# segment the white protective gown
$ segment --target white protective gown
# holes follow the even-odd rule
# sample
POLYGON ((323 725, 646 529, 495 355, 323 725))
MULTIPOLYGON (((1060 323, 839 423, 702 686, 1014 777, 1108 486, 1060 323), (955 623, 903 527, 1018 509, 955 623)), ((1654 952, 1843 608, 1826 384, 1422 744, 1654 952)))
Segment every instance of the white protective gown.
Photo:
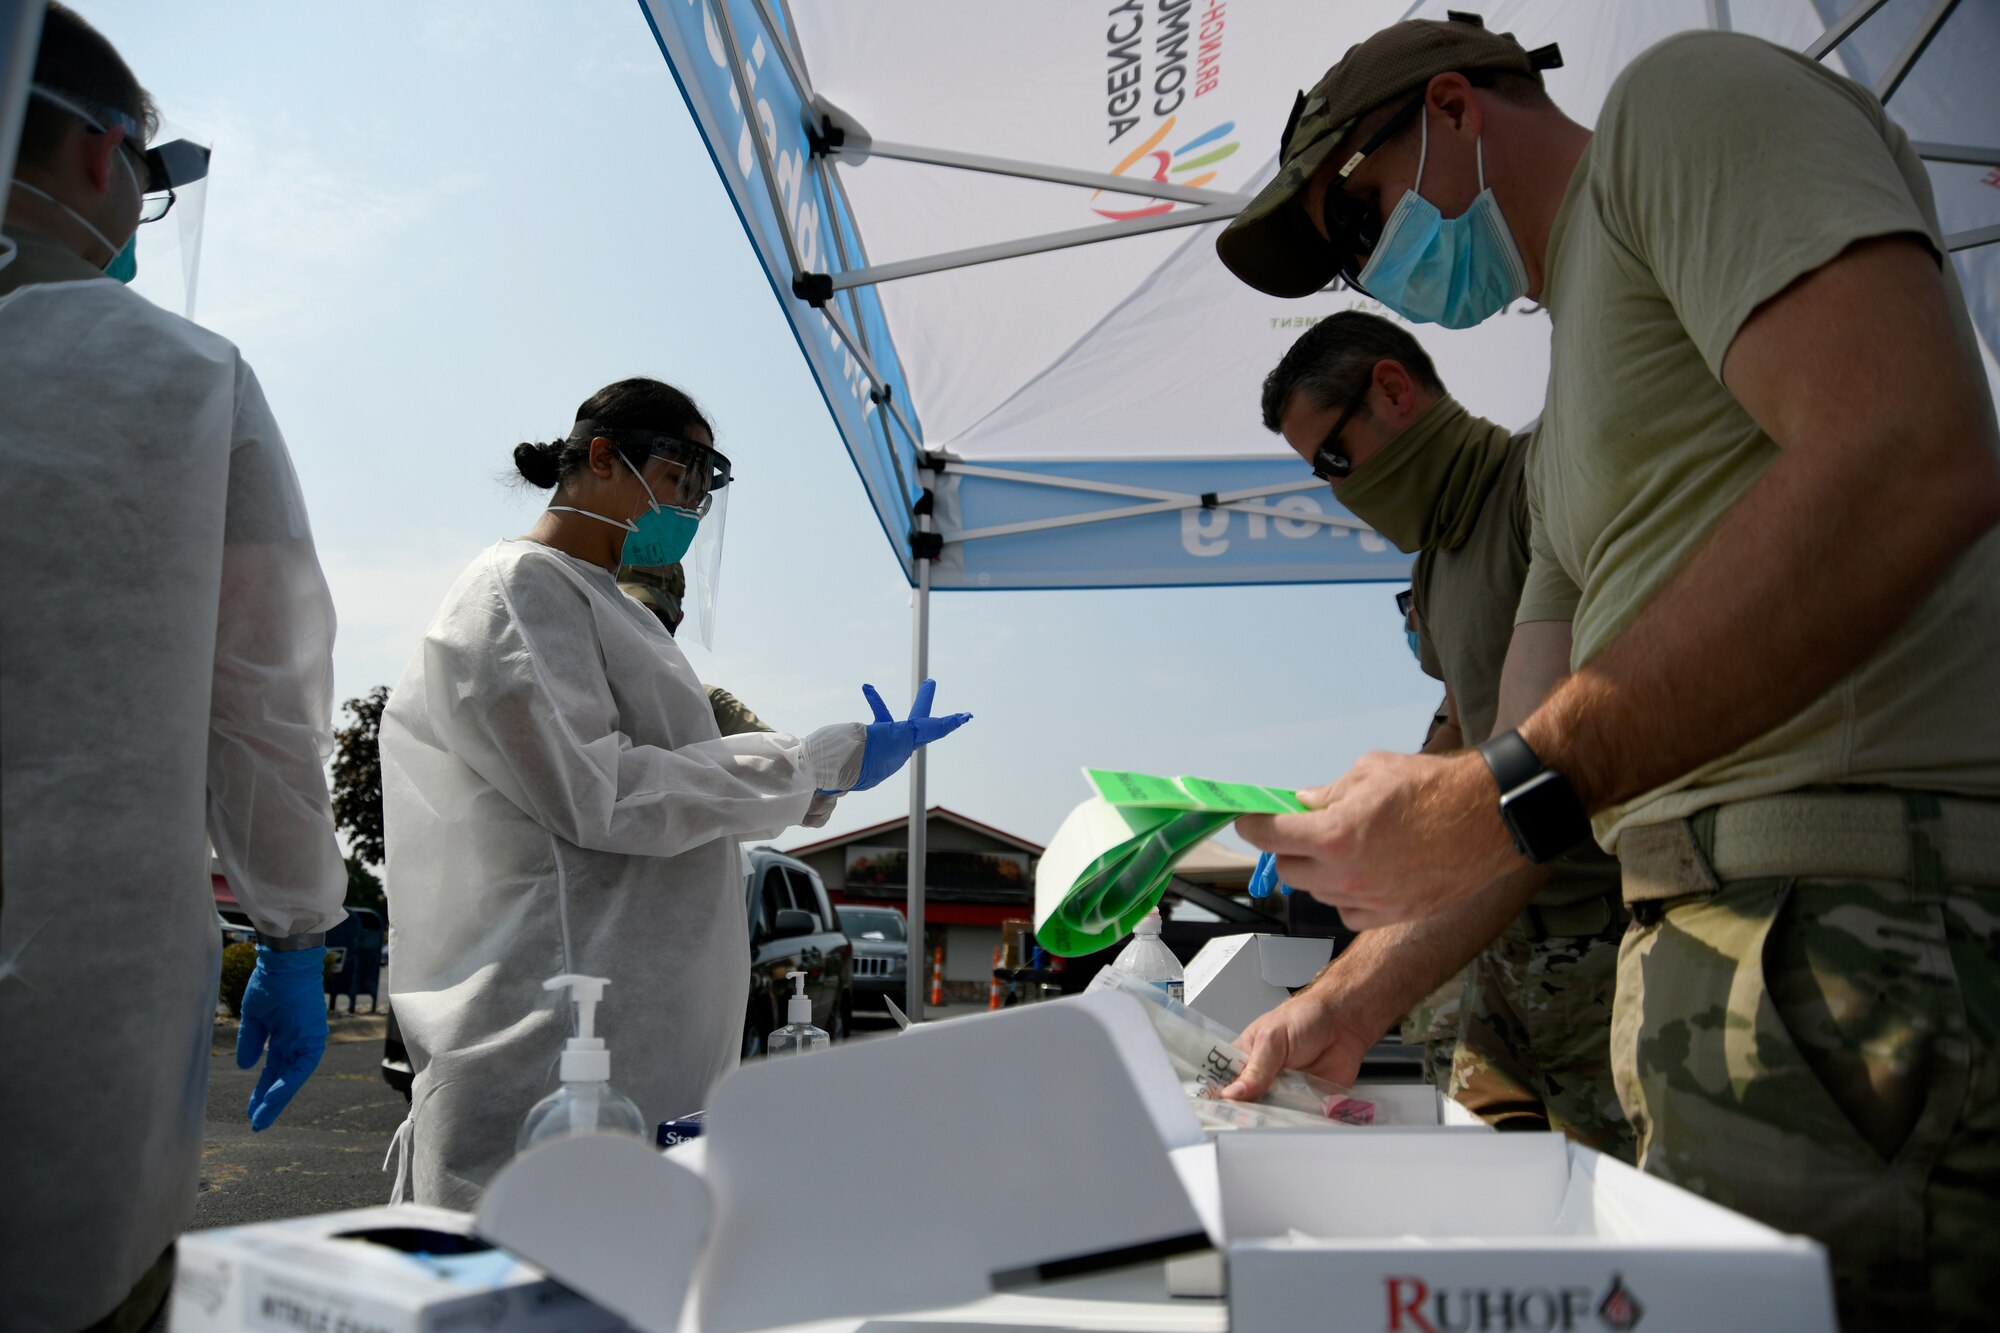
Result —
POLYGON ((455 583, 390 698, 381 727, 392 1006, 415 1068, 409 1147, 415 1201, 468 1210, 513 1150, 525 1114, 557 1085, 558 1055, 572 1028, 571 1005, 541 985, 562 972, 609 978, 596 1026, 612 1052, 612 1082, 652 1121, 696 1110, 738 1057, 749 981, 747 910, 737 840, 768 837, 800 822, 823 822, 833 805, 814 791, 845 789, 857 776, 865 728, 849 723, 801 736, 761 732, 721 738, 702 683, 653 614, 620 591, 609 572, 528 540, 507 540, 483 551, 455 583))
POLYGON ((0 1324, 11 1330, 75 1330, 107 1314, 191 1219, 198 1185, 220 946, 208 864, 211 839, 236 896, 262 931, 282 937, 338 924, 347 877, 334 838, 324 766, 330 747, 332 610, 290 459, 255 378, 233 345, 105 278, 24 286, 0 301, 0 852, 0 1179, 0 1324))

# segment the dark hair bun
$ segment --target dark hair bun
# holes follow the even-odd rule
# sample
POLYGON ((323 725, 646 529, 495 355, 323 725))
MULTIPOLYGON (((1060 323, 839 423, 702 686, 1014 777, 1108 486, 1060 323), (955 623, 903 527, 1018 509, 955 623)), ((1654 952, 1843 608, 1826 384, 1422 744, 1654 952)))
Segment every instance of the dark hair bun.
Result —
POLYGON ((515 447, 513 458, 520 475, 530 484, 538 488, 549 489, 556 487, 560 479, 560 445, 522 442, 515 447))

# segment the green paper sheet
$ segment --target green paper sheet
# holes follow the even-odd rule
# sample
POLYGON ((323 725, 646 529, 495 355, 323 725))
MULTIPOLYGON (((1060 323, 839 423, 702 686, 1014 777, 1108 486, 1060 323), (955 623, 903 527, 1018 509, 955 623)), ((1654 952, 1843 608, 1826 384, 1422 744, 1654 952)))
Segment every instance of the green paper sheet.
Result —
POLYGON ((1182 856, 1244 814, 1298 812, 1305 808, 1292 791, 1189 777, 1176 779, 1122 771, 1087 769, 1084 776, 1097 794, 1072 811, 1041 858, 1036 882, 1036 936, 1043 948, 1062 957, 1092 952, 1123 938, 1156 906, 1182 856))

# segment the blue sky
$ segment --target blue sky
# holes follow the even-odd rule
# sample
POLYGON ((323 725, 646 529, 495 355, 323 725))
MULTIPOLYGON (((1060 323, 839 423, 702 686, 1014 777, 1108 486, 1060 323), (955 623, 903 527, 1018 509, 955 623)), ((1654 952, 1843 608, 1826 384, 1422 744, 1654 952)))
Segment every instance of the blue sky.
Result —
MULTIPOLYGON (((642 373, 677 382, 704 403, 736 465, 717 650, 689 649, 697 668, 787 731, 866 716, 858 686, 874 681, 895 706, 909 697, 910 594, 636 3, 617 0, 427 4, 250 5, 209 1, 76 0, 76 7, 118 46, 173 120, 214 142, 196 318, 239 343, 264 385, 296 461, 342 624, 335 654, 340 698, 395 679, 451 580, 483 545, 525 531, 547 496, 508 483, 512 445, 565 433, 578 403, 607 381, 642 373)), ((1085 792, 1077 769, 1088 764, 1296 785, 1330 781, 1365 749, 1414 749, 1440 692, 1410 661, 1388 584, 1351 587, 949 594, 934 598, 932 663, 942 709, 971 709, 978 720, 932 752, 931 800, 1040 843, 1085 792)), ((900 816, 908 796, 900 781, 844 801, 831 831, 900 816)))

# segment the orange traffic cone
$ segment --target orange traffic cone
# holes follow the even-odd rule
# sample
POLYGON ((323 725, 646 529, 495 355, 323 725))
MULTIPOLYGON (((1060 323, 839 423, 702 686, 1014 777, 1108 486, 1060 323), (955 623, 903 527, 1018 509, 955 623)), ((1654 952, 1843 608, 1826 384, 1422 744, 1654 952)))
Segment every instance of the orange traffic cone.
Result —
POLYGON ((943 946, 936 946, 934 953, 929 1003, 934 1006, 944 1005, 943 984, 943 946))
POLYGON ((1003 1006, 1003 986, 998 974, 1001 958, 1001 950, 996 947, 993 954, 993 961, 994 973, 989 992, 989 1010, 1000 1010, 1003 1006))

